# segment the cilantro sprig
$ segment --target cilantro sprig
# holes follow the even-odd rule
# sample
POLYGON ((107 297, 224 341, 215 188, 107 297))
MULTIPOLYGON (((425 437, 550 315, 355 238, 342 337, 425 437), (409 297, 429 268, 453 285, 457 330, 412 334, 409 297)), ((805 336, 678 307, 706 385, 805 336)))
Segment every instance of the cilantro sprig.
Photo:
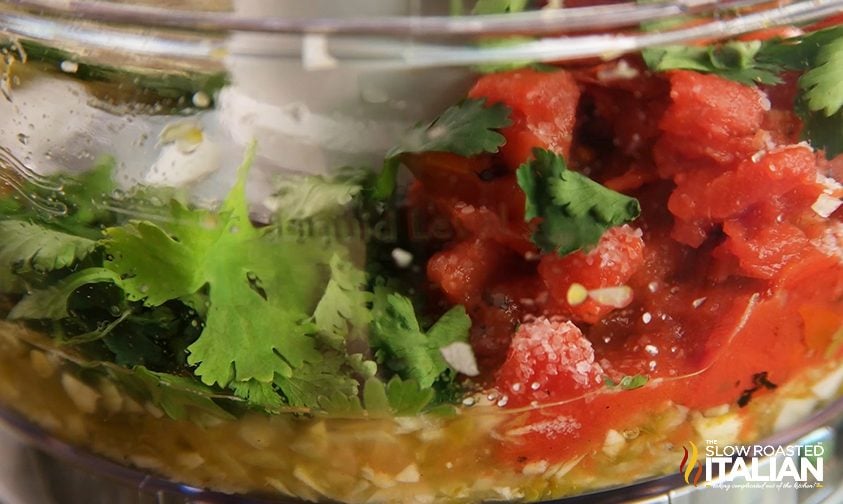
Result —
POLYGON ((388 152, 387 157, 391 158, 404 153, 434 152, 448 152, 467 157, 489 152, 494 154, 505 142, 505 138, 497 130, 512 124, 509 118, 510 110, 500 102, 486 107, 485 99, 466 99, 446 110, 431 123, 418 125, 405 134, 400 143, 388 152))
POLYGON ((609 189, 581 174, 568 169, 563 158, 555 153, 542 149, 533 149, 534 159, 522 165, 517 172, 517 182, 526 195, 525 219, 530 222, 534 219, 540 219, 532 239, 544 252, 556 252, 562 256, 578 250, 587 250, 596 245, 606 229, 634 220, 641 213, 638 201, 609 189))
POLYGON ((237 404, 272 412, 287 408, 329 415, 410 415, 452 400, 455 371, 446 364, 438 348, 467 337, 469 320, 462 308, 456 307, 425 331, 411 302, 395 290, 382 291, 381 299, 399 300, 400 311, 387 313, 377 302, 369 276, 346 242, 326 242, 284 232, 288 220, 337 216, 360 209, 371 173, 348 170, 336 177, 303 177, 283 186, 279 192, 277 221, 265 227, 252 224, 244 191, 253 149, 238 172, 237 183, 216 210, 190 206, 164 190, 144 188, 130 204, 143 204, 151 220, 131 220, 108 209, 113 188, 108 165, 78 177, 93 182, 87 186, 70 183, 61 203, 69 210, 58 217, 44 216, 12 195, 0 198, 0 283, 4 293, 20 293, 7 316, 46 328, 59 343, 73 346, 105 364, 122 368, 121 382, 135 394, 153 402, 174 418, 186 418, 192 410, 225 414, 237 404), (407 330, 395 332, 388 328, 400 326, 407 330), (215 401, 232 395, 238 400, 215 401), (423 341, 424 349, 409 344, 423 341))

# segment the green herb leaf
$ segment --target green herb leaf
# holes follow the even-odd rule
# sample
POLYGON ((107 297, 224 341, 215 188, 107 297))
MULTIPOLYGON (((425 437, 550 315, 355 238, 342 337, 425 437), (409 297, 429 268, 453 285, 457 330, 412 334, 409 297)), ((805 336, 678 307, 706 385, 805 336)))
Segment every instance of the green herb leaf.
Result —
POLYGON ((841 37, 833 40, 819 49, 813 66, 800 78, 800 85, 804 91, 804 96, 810 109, 814 111, 821 111, 828 117, 838 112, 843 106, 843 90, 840 85, 843 80, 843 35, 841 37))
POLYGON ((385 384, 377 378, 373 378, 366 381, 363 392, 363 398, 367 413, 372 416, 412 416, 418 414, 433 401, 435 394, 434 390, 430 388, 421 388, 415 380, 402 380, 399 376, 394 376, 385 384))
POLYGON ((348 413, 349 398, 357 398, 359 390, 359 382, 352 376, 347 364, 347 357, 341 353, 323 350, 317 365, 306 363, 299 366, 288 376, 277 374, 274 382, 281 391, 289 404, 296 407, 319 408, 328 413, 348 413), (338 407, 342 411, 335 411, 338 407))
POLYGON ((188 420, 192 412, 204 412, 223 419, 234 419, 232 415, 219 406, 213 399, 214 391, 189 378, 163 373, 154 372, 142 366, 135 366, 131 373, 114 373, 115 377, 136 393, 147 397, 170 417, 177 420, 188 420))
POLYGON ((608 377, 604 377, 604 382, 607 387, 612 388, 620 388, 624 390, 631 390, 640 388, 647 384, 649 380, 649 376, 637 374, 632 376, 628 375, 623 376, 619 382, 616 382, 608 377))
POLYGON ((120 285, 120 276, 105 268, 88 268, 72 274, 60 281, 55 285, 42 290, 33 291, 21 300, 10 312, 9 318, 13 320, 27 319, 32 320, 60 320, 69 317, 67 307, 69 298, 78 289, 86 285, 94 283, 112 282, 120 285))
POLYGON ((97 245, 95 241, 51 230, 38 225, 16 220, 0 221, 0 234, 3 238, 0 248, 0 265, 20 271, 33 271, 44 272, 65 268, 84 258, 94 250, 97 245))
POLYGON ((510 111, 505 105, 498 103, 488 107, 485 106, 485 99, 466 99, 458 104, 447 109, 432 123, 418 126, 411 130, 403 139, 400 144, 389 152, 387 157, 392 158, 403 153, 434 152, 449 152, 467 157, 485 153, 495 153, 505 142, 505 138, 497 130, 511 125, 509 117, 510 111))
POLYGON ((393 377, 386 385, 386 392, 390 406, 394 414, 398 416, 413 416, 419 414, 434 398, 435 392, 429 388, 422 388, 419 383, 413 380, 402 380, 397 377, 393 377))
POLYGON ((335 254, 330 260, 331 278, 320 301, 315 310, 313 317, 316 328, 320 333, 329 337, 333 347, 337 349, 343 348, 347 339, 366 339, 359 333, 367 329, 372 320, 370 304, 373 300, 373 294, 366 291, 366 273, 339 255, 335 254))
POLYGON ((642 55, 649 68, 656 71, 665 71, 675 69, 682 69, 715 74, 725 78, 746 84, 775 84, 781 82, 779 75, 784 69, 783 64, 765 59, 762 51, 763 45, 761 41, 730 41, 721 45, 709 46, 672 46, 643 49, 642 55))
POLYGON ((457 341, 467 341, 471 322, 462 306, 456 306, 444 315, 425 334, 420 327, 411 302, 408 298, 395 294, 390 294, 385 297, 384 306, 376 306, 373 328, 373 346, 379 349, 380 354, 389 367, 405 378, 415 380, 424 389, 431 387, 436 380, 448 367, 440 352, 441 347, 457 341))
POLYGON ((800 92, 796 108, 804 123, 803 135, 815 148, 824 150, 827 158, 831 159, 843 152, 843 92, 840 85, 842 75, 841 68, 843 61, 843 27, 838 26, 809 34, 795 41, 787 40, 772 44, 768 52, 780 58, 791 68, 806 70, 799 80, 800 92))
POLYGON ((233 382, 231 386, 236 396, 246 400, 249 404, 260 407, 266 411, 271 412, 277 412, 283 405, 281 397, 275 389, 272 383, 265 383, 252 379, 247 381, 233 382))
POLYGON ((541 218, 532 240, 545 252, 554 251, 562 256, 581 249, 588 249, 596 244, 607 229, 634 220, 640 213, 640 206, 636 200, 611 190, 574 171, 568 170, 562 157, 543 149, 535 149, 533 160, 521 166, 516 173, 519 185, 526 195, 525 219, 529 222, 535 218, 541 218))
POLYGON ((310 176, 296 177, 286 176, 279 182, 277 190, 273 197, 274 203, 277 207, 276 214, 281 221, 300 220, 322 215, 333 215, 343 211, 363 191, 363 185, 369 175, 368 171, 351 169, 346 169, 332 177, 318 176, 310 176))
POLYGON ((189 209, 173 204, 171 222, 159 225, 148 222, 133 222, 124 226, 107 230, 106 250, 112 257, 106 266, 124 279, 122 286, 131 300, 141 300, 148 306, 157 306, 168 300, 192 296, 207 285, 209 292, 209 306, 205 327, 199 339, 189 347, 188 363, 197 366, 195 373, 208 385, 228 386, 232 381, 246 382, 253 379, 269 384, 277 374, 289 376, 306 361, 318 363, 321 357, 312 338, 313 326, 305 322, 312 310, 319 292, 324 285, 323 274, 318 264, 323 250, 253 226, 250 221, 245 193, 245 182, 254 152, 253 146, 239 171, 238 181, 218 213, 189 209))

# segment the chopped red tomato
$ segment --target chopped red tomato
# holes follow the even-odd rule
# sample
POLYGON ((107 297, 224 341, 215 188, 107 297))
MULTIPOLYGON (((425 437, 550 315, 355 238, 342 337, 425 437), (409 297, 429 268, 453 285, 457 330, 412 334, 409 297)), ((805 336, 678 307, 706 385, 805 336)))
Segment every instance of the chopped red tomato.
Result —
POLYGON ((496 385, 502 395, 502 401, 515 407, 529 404, 534 401, 541 404, 547 404, 579 396, 584 392, 601 386, 603 371, 596 362, 591 343, 584 337, 578 327, 570 322, 540 318, 520 325, 511 343, 507 357, 497 374, 496 385))
POLYGON ((660 175, 670 177, 690 167, 713 167, 738 162, 751 156, 765 146, 765 136, 761 128, 764 118, 765 109, 769 109, 769 101, 758 90, 716 76, 687 71, 672 71, 669 76, 671 105, 662 117, 660 125, 663 134, 655 146, 654 154, 660 175))
POLYGON ((493 241, 478 238, 473 240, 459 242, 450 249, 437 253, 428 263, 427 269, 430 280, 439 286, 445 294, 449 301, 456 304, 475 304, 476 300, 480 299, 484 289, 492 278, 499 273, 501 268, 507 263, 510 253, 493 241))
POLYGON ((492 74, 481 77, 469 92, 471 98, 486 98, 489 103, 503 103, 511 109, 512 125, 502 130, 507 142, 501 149, 500 157, 509 168, 513 170, 529 159, 533 148, 544 148, 567 156, 570 152, 574 129, 576 110, 580 92, 578 85, 570 73, 564 71, 542 72, 528 69, 492 74))
POLYGON ((643 262, 644 244, 641 237, 641 233, 628 226, 610 229, 601 239, 597 246, 590 252, 577 252, 563 257, 553 254, 543 256, 539 265, 539 273, 550 294, 550 304, 549 311, 554 314, 568 316, 575 320, 594 323, 615 308, 590 298, 582 299, 573 305, 569 303, 568 294, 574 284, 578 284, 589 290, 623 286, 643 262))

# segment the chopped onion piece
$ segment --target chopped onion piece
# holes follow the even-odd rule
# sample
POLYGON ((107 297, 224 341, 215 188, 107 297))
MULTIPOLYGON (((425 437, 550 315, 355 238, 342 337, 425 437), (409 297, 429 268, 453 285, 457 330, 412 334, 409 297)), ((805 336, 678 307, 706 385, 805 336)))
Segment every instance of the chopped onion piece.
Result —
POLYGON ((594 289, 588 291, 588 296, 595 301, 603 305, 619 308, 623 308, 630 304, 633 298, 633 290, 628 286, 613 287, 594 289))
POLYGON ((567 292, 566 299, 570 306, 576 306, 585 302, 588 297, 589 292, 582 284, 576 283, 572 283, 569 288, 567 292))
POLYGON ((840 205, 843 204, 843 200, 834 197, 825 193, 821 193, 818 197, 816 201, 812 204, 811 208, 815 213, 824 218, 828 218, 831 214, 835 212, 840 205))
POLYGON ((468 343, 462 342, 455 342, 439 349, 447 364, 456 371, 467 376, 475 376, 479 375, 479 371, 475 356, 472 348, 468 343))

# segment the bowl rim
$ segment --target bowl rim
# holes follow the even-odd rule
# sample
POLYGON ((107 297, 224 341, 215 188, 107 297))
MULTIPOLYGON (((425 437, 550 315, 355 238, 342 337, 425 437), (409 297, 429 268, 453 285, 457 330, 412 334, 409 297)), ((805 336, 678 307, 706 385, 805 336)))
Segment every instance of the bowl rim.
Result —
POLYGON ((803 24, 843 13, 843 0, 799 0, 781 3, 762 0, 689 0, 638 4, 629 2, 592 7, 580 7, 480 16, 418 16, 285 18, 277 16, 247 17, 225 12, 174 11, 93 0, 0 0, 0 35, 70 48, 82 58, 99 52, 168 59, 218 61, 231 57, 271 61, 295 61, 305 70, 327 70, 342 66, 381 70, 453 67, 498 63, 583 61, 593 57, 604 60, 650 47, 726 39, 774 26, 803 24), (652 31, 642 29, 641 22, 681 18, 694 13, 708 22, 671 26, 652 31), (478 44, 485 36, 520 35, 504 44, 478 44), (726 10, 741 15, 721 15, 726 10))
MULTIPOLYGON (((551 34, 572 30, 594 30, 614 28, 684 15, 705 14, 716 17, 720 14, 769 4, 768 0, 682 0, 639 3, 634 1, 603 5, 535 10, 502 14, 468 15, 403 15, 340 17, 328 15, 315 17, 286 17, 282 15, 244 15, 226 11, 172 9, 119 2, 105 2, 98 0, 0 0, 0 8, 11 8, 41 15, 67 17, 71 19, 133 25, 141 27, 168 28, 202 31, 229 31, 290 34, 328 34, 418 36, 432 35, 445 36, 465 36, 501 34, 551 34)), ((788 3, 810 3, 818 7, 836 0, 796 0, 788 3)), ((283 3, 278 1, 277 6, 283 8, 283 3)))

